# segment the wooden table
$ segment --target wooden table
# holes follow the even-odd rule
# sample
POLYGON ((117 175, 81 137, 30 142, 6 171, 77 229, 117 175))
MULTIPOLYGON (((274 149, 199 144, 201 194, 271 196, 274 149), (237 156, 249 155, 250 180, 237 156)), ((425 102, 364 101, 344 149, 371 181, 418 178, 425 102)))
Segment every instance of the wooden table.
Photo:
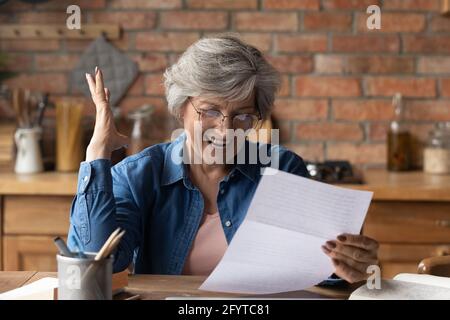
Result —
MULTIPOLYGON (((197 290, 206 277, 200 276, 184 276, 162 275, 131 275, 129 278, 129 285, 126 289, 127 292, 139 295, 141 300, 153 300, 164 299, 168 297, 223 297, 236 298, 249 296, 243 295, 209 292, 197 290)), ((347 299, 352 291, 359 285, 353 285, 345 288, 336 288, 314 287, 303 291, 299 291, 269 295, 261 295, 260 298, 309 298, 316 299, 320 298, 343 299, 347 299)), ((56 273, 52 272, 18 271, 4 271, 0 273, 0 293, 17 288, 35 281, 44 277, 56 277, 56 273)))

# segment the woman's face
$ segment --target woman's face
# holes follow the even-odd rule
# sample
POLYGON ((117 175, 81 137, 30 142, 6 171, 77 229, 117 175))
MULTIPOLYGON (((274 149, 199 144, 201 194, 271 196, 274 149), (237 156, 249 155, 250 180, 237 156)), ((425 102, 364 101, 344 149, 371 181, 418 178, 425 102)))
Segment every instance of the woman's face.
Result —
POLYGON ((182 109, 182 119, 184 127, 188 135, 187 143, 190 151, 192 161, 210 164, 224 164, 235 156, 244 141, 237 139, 235 133, 237 129, 241 129, 241 133, 254 127, 259 118, 259 115, 255 106, 255 98, 253 93, 248 99, 238 102, 227 102, 222 99, 195 97, 189 97, 182 109), (192 155, 197 158, 192 159, 192 155))

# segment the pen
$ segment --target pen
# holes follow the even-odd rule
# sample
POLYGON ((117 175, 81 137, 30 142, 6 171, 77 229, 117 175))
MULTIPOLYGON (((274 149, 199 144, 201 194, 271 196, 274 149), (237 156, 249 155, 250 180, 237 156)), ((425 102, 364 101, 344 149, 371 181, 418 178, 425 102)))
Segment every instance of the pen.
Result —
POLYGON ((72 252, 69 249, 64 241, 64 240, 59 237, 54 238, 54 240, 55 246, 57 246, 61 255, 69 257, 73 257, 74 256, 72 252))

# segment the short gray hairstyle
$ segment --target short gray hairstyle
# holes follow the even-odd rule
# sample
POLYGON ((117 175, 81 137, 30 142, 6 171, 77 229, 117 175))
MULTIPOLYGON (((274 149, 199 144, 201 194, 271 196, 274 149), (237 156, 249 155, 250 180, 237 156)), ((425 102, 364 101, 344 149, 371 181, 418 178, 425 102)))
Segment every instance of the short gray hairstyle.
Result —
POLYGON ((280 78, 278 73, 257 48, 245 43, 236 37, 229 35, 200 39, 189 47, 182 55, 175 64, 166 69, 164 77, 165 92, 169 110, 173 115, 178 116, 181 107, 189 96, 213 97, 235 102, 246 100, 254 91, 256 106, 262 118, 267 118, 273 106, 276 93, 280 85, 280 78))

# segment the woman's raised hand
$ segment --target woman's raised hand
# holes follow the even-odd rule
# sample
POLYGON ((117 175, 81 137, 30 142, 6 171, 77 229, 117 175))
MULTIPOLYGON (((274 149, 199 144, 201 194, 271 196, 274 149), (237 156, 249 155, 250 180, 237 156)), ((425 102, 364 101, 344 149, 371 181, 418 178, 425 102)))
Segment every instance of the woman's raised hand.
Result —
POLYGON ((128 138, 124 135, 120 134, 115 127, 113 115, 109 105, 109 90, 104 87, 102 71, 96 67, 94 76, 86 72, 86 77, 89 87, 92 99, 96 108, 96 118, 94 131, 90 142, 87 148, 86 157, 86 161, 92 161, 98 159, 111 159, 111 152, 128 144, 128 138))

